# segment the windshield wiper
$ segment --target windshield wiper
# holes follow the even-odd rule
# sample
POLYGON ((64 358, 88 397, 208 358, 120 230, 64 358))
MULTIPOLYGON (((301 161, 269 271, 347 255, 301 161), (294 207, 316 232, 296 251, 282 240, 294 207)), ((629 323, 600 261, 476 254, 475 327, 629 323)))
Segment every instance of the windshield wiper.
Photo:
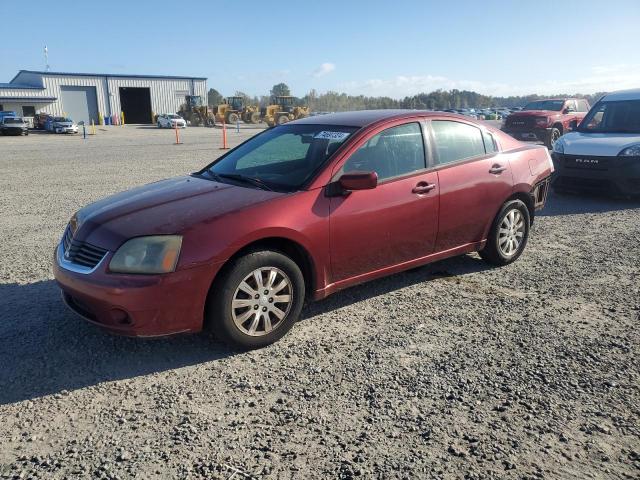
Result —
POLYGON ((245 176, 240 174, 224 173, 215 173, 209 171, 210 174, 219 178, 226 178, 237 181, 247 183, 262 189, 272 191, 274 190, 271 187, 261 180, 257 178, 245 176))

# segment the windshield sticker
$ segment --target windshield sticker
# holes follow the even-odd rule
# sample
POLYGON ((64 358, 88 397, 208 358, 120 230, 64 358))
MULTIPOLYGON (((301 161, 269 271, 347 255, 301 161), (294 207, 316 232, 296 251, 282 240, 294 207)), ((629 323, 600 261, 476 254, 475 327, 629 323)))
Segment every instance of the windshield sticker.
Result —
POLYGON ((321 131, 314 136, 315 139, 321 139, 336 140, 340 141, 345 139, 345 138, 349 136, 349 133, 343 132, 325 131, 321 131))

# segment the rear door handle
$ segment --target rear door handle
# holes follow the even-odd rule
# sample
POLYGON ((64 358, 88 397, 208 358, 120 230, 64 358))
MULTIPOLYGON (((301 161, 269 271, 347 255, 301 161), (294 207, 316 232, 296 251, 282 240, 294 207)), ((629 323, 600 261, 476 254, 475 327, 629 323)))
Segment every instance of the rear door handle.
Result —
POLYGON ((499 174, 506 170, 508 168, 498 164, 494 164, 489 171, 489 173, 494 174, 499 174))
POLYGON ((419 194, 424 194, 428 193, 434 189, 436 188, 436 184, 424 182, 420 182, 412 189, 412 193, 419 194))

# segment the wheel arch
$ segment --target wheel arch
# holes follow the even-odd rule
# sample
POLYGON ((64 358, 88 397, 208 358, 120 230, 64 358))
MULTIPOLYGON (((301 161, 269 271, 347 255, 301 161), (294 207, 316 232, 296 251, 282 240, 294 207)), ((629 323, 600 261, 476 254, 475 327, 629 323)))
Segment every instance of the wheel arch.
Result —
POLYGON ((526 205, 529 212, 530 220, 530 225, 532 225, 534 220, 535 214, 535 206, 534 201, 532 196, 529 192, 523 191, 516 191, 511 194, 505 201, 503 204, 513 200, 520 200, 526 205))
POLYGON ((552 128, 555 128, 559 130, 561 135, 564 133, 564 127, 562 123, 558 121, 556 121, 552 126, 552 128))
POLYGON ((212 280, 209 292, 215 285, 217 280, 221 277, 221 273, 236 259, 245 255, 253 251, 262 250, 269 250, 279 252, 289 257, 297 264, 301 271, 305 282, 305 294, 308 298, 315 291, 316 285, 316 276, 317 268, 314 260, 308 249, 299 242, 290 238, 279 236, 269 236, 249 242, 235 251, 223 264, 220 268, 218 272, 212 280))

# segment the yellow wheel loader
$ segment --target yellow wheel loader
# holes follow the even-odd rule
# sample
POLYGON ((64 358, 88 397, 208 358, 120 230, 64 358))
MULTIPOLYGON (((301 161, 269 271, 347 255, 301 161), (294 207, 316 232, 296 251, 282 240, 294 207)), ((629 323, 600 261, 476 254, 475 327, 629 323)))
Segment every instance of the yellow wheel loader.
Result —
POLYGON ((265 108, 264 108, 262 113, 263 119, 270 127, 277 125, 281 125, 290 121, 305 117, 309 115, 309 107, 294 106, 294 102, 295 98, 292 96, 277 96, 273 98, 273 103, 265 108))

